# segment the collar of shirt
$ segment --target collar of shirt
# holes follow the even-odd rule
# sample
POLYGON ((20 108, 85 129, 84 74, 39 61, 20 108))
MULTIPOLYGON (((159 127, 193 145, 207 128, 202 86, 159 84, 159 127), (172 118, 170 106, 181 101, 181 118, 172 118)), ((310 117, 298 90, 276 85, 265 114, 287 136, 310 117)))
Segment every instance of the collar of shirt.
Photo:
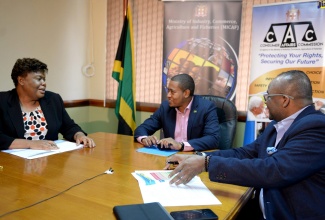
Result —
POLYGON ((185 107, 184 113, 180 112, 177 107, 176 109, 175 107, 175 109, 177 113, 185 114, 189 112, 191 108, 193 101, 194 97, 192 97, 192 99, 186 108, 185 107))
POLYGON ((187 129, 188 121, 191 109, 191 108, 193 101, 193 97, 192 99, 186 108, 185 107, 184 113, 180 112, 176 107, 175 109, 177 114, 176 115, 176 120, 175 131, 174 136, 176 141, 181 142, 187 142, 187 129))
POLYGON ((291 125, 295 119, 304 109, 308 107, 308 106, 305 107, 295 113, 284 119, 275 124, 274 125, 275 129, 277 130, 277 134, 275 146, 277 146, 277 145, 282 138, 284 134, 288 129, 291 125))

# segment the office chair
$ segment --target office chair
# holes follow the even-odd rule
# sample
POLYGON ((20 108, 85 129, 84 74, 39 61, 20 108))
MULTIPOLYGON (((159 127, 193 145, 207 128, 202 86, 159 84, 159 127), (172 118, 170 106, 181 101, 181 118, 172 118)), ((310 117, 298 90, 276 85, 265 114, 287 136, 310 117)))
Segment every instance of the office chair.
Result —
POLYGON ((223 97, 210 95, 201 95, 202 98, 209 100, 215 103, 217 107, 217 111, 220 128, 220 136, 219 149, 228 149, 232 148, 233 141, 235 136, 237 123, 237 118, 238 116, 236 107, 233 102, 223 97))

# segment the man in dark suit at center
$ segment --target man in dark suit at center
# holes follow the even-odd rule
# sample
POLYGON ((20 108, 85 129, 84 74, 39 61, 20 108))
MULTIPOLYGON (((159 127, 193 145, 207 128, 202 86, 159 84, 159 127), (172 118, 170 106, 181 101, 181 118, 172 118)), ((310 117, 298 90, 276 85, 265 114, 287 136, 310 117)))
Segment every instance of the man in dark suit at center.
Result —
POLYGON ((218 148, 219 138, 219 126, 216 107, 214 103, 204 99, 199 96, 194 95, 195 85, 193 78, 187 74, 179 74, 172 77, 168 85, 167 101, 163 101, 159 109, 139 126, 136 128, 134 137, 139 142, 146 146, 150 146, 156 144, 161 144, 162 147, 183 151, 203 151, 218 148), (164 138, 159 139, 153 134, 160 129, 162 129, 164 138))

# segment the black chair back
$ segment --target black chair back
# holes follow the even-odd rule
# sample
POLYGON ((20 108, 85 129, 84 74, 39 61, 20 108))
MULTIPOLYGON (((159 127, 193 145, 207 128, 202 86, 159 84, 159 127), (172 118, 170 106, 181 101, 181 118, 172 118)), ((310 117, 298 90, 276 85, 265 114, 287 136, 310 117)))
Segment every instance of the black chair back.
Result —
POLYGON ((233 147, 233 143, 236 132, 237 120, 238 116, 237 111, 237 109, 233 102, 223 97, 216 96, 210 95, 201 95, 202 98, 207 99, 215 103, 216 104, 218 117, 220 128, 220 136, 219 149, 229 149, 233 147))

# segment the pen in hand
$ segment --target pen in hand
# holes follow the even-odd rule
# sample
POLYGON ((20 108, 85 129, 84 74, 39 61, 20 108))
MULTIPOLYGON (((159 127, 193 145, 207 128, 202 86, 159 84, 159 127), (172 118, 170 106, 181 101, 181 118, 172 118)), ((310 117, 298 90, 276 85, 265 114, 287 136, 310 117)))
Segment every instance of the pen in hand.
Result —
POLYGON ((166 170, 172 170, 176 168, 179 164, 179 162, 177 161, 171 161, 167 160, 166 162, 166 166, 163 168, 166 170))
POLYGON ((167 161, 167 164, 176 165, 180 164, 179 163, 178 161, 167 161))

